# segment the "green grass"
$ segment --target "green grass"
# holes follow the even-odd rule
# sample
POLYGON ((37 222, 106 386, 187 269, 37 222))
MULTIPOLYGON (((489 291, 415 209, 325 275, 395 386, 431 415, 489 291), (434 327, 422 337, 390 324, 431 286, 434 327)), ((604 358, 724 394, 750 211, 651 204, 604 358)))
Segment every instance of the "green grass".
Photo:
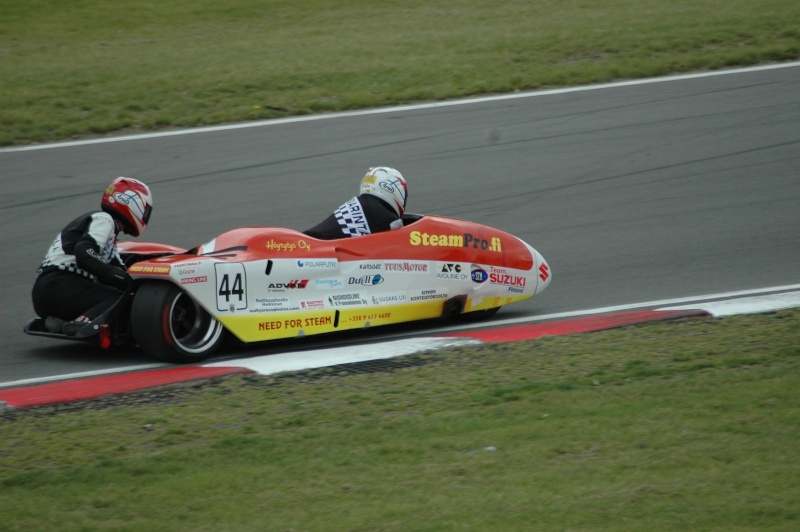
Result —
POLYGON ((540 0, 481 2, 475 0, 390 2, 370 0, 321 1, 235 0, 181 0, 153 3, 89 0, 4 0, 0 4, 0 146, 107 134, 252 120, 540 88, 797 59, 800 55, 800 3, 783 0, 569 0, 554 2, 540 0))
POLYGON ((0 529, 9 530, 495 530, 796 530, 799 521, 800 463, 796 458, 800 439, 800 309, 771 314, 717 319, 705 318, 509 344, 491 344, 426 353, 405 358, 418 364, 365 374, 333 368, 269 377, 237 376, 129 397, 126 403, 86 402, 78 409, 52 407, 8 412, 0 417, 0 529))

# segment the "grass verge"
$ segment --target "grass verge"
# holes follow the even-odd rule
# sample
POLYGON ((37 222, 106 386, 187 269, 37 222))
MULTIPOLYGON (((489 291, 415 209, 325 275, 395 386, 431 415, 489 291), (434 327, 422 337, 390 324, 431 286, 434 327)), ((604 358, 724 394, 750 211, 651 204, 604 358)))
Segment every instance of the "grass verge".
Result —
POLYGON ((654 324, 588 334, 445 350, 408 357, 392 371, 360 372, 353 366, 265 377, 235 376, 186 387, 129 396, 127 405, 86 402, 77 411, 49 407, 4 413, 0 418, 0 513, 6 530, 445 530, 613 529, 795 530, 800 516, 795 497, 800 487, 800 467, 796 459, 799 438, 800 308, 772 314, 654 324))
POLYGON ((474 95, 661 75, 800 58, 800 3, 781 0, 617 0, 548 2, 541 0, 484 2, 476 0, 391 2, 358 0, 327 1, 243 0, 179 0, 159 3, 43 0, 0 4, 0 146, 95 135, 252 120, 474 95))

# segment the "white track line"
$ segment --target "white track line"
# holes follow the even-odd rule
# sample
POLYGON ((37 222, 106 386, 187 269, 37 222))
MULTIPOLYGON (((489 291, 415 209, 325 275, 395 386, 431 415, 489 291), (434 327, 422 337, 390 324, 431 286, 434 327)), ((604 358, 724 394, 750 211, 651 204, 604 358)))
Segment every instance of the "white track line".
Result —
MULTIPOLYGON (((479 340, 467 338, 449 338, 435 337, 435 332, 425 331, 432 336, 381 342, 364 345, 329 348, 322 348, 275 355, 268 355, 222 361, 203 365, 207 367, 242 367, 263 375, 270 375, 284 372, 320 368, 352 363, 387 359, 419 352, 457 346, 479 344, 479 340)), ((790 308, 800 307, 800 290, 793 292, 781 292, 716 301, 695 303, 687 305, 653 309, 657 311, 695 309, 705 310, 715 317, 768 312, 790 308)), ((499 328, 501 323, 494 321, 482 327, 499 328)), ((603 312, 582 311, 579 315, 592 314, 602 314, 603 312)), ((526 323, 543 321, 541 316, 536 319, 526 319, 526 323)), ((651 307, 659 301, 638 306, 651 307)), ((630 310, 637 307, 633 305, 619 310, 630 310)))
MULTIPOLYGON (((617 312, 646 308, 657 310, 703 309, 715 316, 767 312, 789 308, 800 307, 800 284, 783 286, 663 300, 506 320, 497 320, 468 327, 446 328, 426 330, 428 337, 391 340, 387 337, 381 342, 352 346, 326 348, 273 354, 242 359, 228 359, 203 365, 208 367, 221 366, 247 367, 259 373, 267 374, 396 357, 426 350, 481 342, 467 338, 436 338, 436 333, 477 328, 499 328, 509 325, 617 312)), ((139 366, 132 366, 7 382, 0 382, 0 389, 66 380, 168 367, 173 366, 169 364, 148 364, 139 366)))
POLYGON ((800 307, 800 291, 727 300, 661 308, 656 310, 678 310, 699 309, 710 313, 715 317, 720 317, 747 314, 770 312, 792 308, 800 307))
POLYGON ((730 69, 624 81, 547 90, 518 92, 514 93, 419 104, 405 105, 362 110, 285 118, 167 131, 124 136, 4 148, 0 148, 0 153, 5 153, 47 149, 147 139, 249 128, 274 126, 282 124, 389 113, 404 112, 418 110, 516 99, 631 86, 674 81, 796 67, 800 66, 800 62, 789 62, 734 69, 730 69))

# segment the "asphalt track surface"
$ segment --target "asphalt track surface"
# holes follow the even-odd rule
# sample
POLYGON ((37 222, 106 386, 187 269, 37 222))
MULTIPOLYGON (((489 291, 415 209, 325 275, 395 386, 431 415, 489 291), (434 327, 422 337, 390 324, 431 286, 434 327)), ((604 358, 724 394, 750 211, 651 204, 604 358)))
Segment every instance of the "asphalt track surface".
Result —
MULTIPOLYGON (((136 350, 110 352, 22 334, 22 326, 33 315, 29 295, 35 271, 54 235, 75 215, 97 208, 102 190, 113 177, 125 175, 146 180, 155 193, 155 213, 144 239, 191 247, 232 228, 249 225, 283 226, 301 230, 313 225, 356 192, 359 179, 370 165, 397 166, 409 180, 409 211, 459 217, 494 226, 519 236, 541 251, 553 268, 554 282, 541 297, 504 309, 497 318, 533 316, 641 302, 800 283, 800 64, 787 67, 572 91, 551 91, 515 97, 275 123, 265 125, 32 150, 0 150, 2 252, 4 289, 0 314, 0 382, 154 363, 136 350)), ((286 345, 246 350, 245 355, 266 353, 286 345)), ((378 330, 350 338, 375 338, 385 333, 378 330)), ((398 329, 421 331, 440 323, 398 329)))

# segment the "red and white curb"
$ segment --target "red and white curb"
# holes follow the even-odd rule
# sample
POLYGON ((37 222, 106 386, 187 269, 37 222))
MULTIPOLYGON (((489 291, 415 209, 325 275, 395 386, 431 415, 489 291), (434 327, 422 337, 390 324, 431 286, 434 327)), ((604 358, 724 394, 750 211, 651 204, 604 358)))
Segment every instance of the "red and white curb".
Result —
POLYGON ((543 336, 558 336, 603 330, 643 323, 699 316, 727 316, 737 314, 760 313, 790 308, 800 307, 800 285, 787 287, 796 291, 684 305, 667 306, 656 309, 630 310, 593 314, 541 322, 506 326, 491 324, 469 330, 450 333, 444 332, 433 337, 404 339, 370 344, 285 353, 211 363, 194 366, 177 366, 67 380, 34 385, 0 388, 0 408, 20 408, 58 404, 141 390, 175 383, 241 373, 256 373, 265 375, 384 359, 430 350, 488 342, 510 342, 534 339, 543 336))

